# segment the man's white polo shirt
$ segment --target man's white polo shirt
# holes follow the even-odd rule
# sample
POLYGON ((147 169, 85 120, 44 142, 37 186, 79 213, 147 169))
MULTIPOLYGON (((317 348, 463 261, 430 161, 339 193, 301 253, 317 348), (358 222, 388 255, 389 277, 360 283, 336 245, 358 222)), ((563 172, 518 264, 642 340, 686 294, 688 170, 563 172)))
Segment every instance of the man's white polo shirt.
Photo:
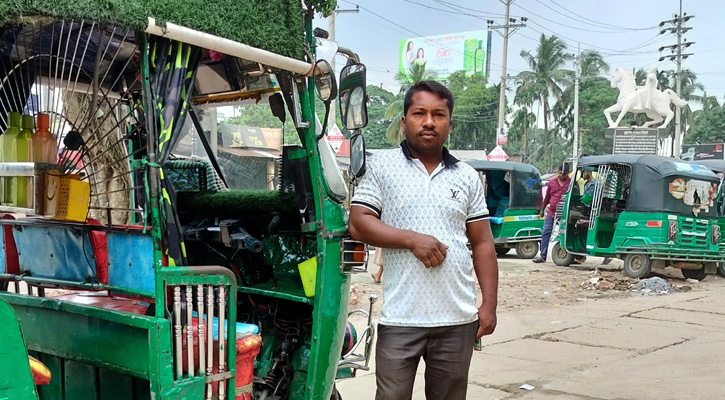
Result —
POLYGON ((382 151, 370 157, 367 163, 367 170, 355 192, 350 205, 365 207, 375 212, 385 224, 397 228, 434 236, 448 247, 446 258, 441 266, 427 269, 408 249, 383 249, 384 277, 384 301, 380 323, 384 325, 397 326, 430 327, 466 324, 477 320, 476 294, 472 260, 467 246, 466 223, 487 218, 488 214, 482 183, 478 174, 471 166, 459 162, 443 148, 443 163, 430 175, 420 160, 413 158, 404 140, 398 149, 382 151))

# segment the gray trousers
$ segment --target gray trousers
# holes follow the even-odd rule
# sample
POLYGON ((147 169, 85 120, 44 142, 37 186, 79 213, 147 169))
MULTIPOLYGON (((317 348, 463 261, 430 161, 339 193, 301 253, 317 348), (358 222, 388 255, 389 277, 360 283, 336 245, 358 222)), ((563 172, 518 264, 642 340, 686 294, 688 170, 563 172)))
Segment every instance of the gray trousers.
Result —
POLYGON ((412 392, 417 368, 421 357, 425 360, 425 392, 427 400, 465 400, 468 381, 468 375, 478 323, 477 321, 468 324, 429 328, 388 326, 378 325, 375 368, 377 385, 376 400, 412 400, 412 392))

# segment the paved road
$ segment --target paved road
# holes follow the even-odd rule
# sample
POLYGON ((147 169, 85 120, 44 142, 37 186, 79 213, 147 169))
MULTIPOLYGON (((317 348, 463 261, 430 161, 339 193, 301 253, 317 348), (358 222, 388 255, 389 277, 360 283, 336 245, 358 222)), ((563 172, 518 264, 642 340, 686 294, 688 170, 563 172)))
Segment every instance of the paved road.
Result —
MULTIPOLYGON (((494 335, 484 338, 482 352, 474 352, 469 381, 468 399, 575 400, 611 400, 634 399, 642 400, 725 399, 725 280, 714 277, 709 284, 694 291, 655 296, 634 295, 630 297, 603 299, 544 309, 500 312, 498 327, 494 335), (530 391, 519 389, 524 383, 535 387, 530 391)), ((372 370, 368 372, 360 371, 357 378, 337 382, 343 400, 374 400, 375 388, 374 361, 372 370)), ((413 399, 424 400, 421 364, 413 399)))

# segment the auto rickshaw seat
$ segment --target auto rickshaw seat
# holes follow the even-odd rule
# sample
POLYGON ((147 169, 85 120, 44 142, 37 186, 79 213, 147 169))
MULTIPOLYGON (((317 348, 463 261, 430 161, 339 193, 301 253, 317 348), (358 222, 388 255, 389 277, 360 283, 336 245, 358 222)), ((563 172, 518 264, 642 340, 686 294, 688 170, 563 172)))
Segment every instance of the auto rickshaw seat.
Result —
POLYGON ((504 197, 499 200, 494 217, 504 217, 505 212, 508 210, 509 206, 509 197, 504 197))

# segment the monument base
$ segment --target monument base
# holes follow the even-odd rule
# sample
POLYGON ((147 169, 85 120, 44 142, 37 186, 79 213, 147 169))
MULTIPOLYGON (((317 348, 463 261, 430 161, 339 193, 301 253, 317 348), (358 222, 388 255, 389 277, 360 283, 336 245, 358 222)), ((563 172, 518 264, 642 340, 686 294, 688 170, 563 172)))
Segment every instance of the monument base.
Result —
POLYGON ((667 129, 630 127, 622 127, 620 128, 609 128, 605 130, 605 137, 613 139, 613 154, 658 154, 659 138, 666 136, 667 129))

